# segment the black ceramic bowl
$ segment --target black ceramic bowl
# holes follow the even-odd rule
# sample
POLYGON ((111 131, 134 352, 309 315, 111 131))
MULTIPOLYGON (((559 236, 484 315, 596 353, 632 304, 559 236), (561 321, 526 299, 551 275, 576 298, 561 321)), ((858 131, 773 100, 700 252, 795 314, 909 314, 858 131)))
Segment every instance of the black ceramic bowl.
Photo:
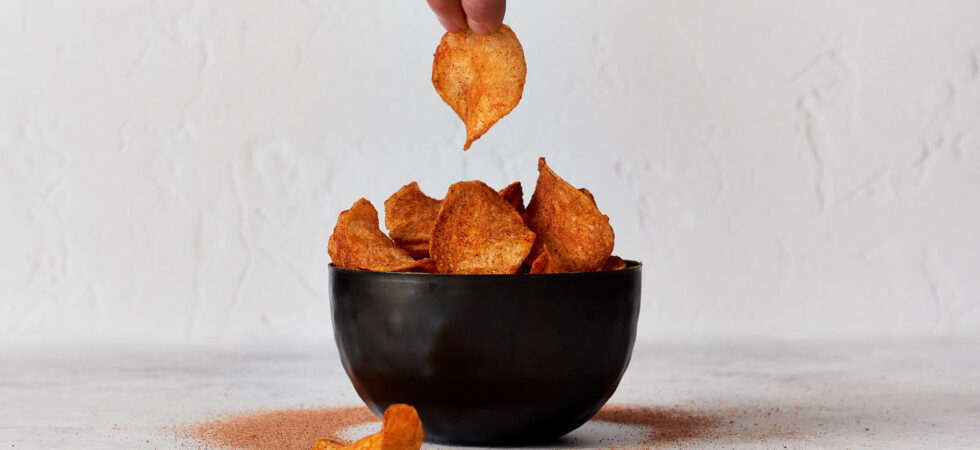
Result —
POLYGON ((640 303, 641 264, 629 261, 627 269, 602 272, 535 275, 464 275, 409 273, 375 273, 330 267, 331 305, 335 337, 344 368, 360 397, 377 416, 393 403, 407 403, 416 407, 423 422, 426 441, 460 445, 518 445, 553 441, 588 421, 615 391, 631 357, 640 303))

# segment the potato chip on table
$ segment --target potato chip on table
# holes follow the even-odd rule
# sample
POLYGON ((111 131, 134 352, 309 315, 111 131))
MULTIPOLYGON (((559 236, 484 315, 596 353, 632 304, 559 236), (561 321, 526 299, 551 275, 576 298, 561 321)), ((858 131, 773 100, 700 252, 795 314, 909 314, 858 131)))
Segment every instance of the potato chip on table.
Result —
POLYGON ((463 149, 468 150, 473 142, 478 139, 501 118, 511 112, 521 99, 526 76, 526 65, 522 47, 514 32, 506 25, 502 25, 493 35, 480 36, 470 30, 458 33, 445 33, 434 55, 432 78, 433 86, 442 98, 457 114, 465 124, 467 136, 463 149))
POLYGON ((470 181, 453 184, 442 202, 442 206, 432 232, 430 254, 440 273, 491 274, 507 274, 516 272, 529 253, 534 242, 535 235, 524 223, 521 216, 499 193, 480 181, 470 181))
POLYGON ((382 272, 403 271, 416 268, 420 264, 405 250, 399 247, 380 230, 377 211, 370 202, 363 198, 355 202, 353 206, 340 214, 332 235, 329 237, 328 251, 334 265, 341 268, 382 272))
POLYGON ((327 439, 320 439, 312 446, 311 450, 322 450, 338 448, 344 447, 344 445, 335 441, 327 439))
POLYGON ((415 408, 405 404, 393 404, 386 409, 383 417, 381 433, 382 437, 381 448, 385 450, 418 450, 424 441, 424 433, 421 420, 415 408))
POLYGON ((327 439, 322 439, 313 445, 312 450, 324 450, 332 448, 341 448, 355 450, 419 450, 424 440, 424 433, 421 421, 414 407, 404 404, 393 404, 386 409, 382 421, 382 430, 378 433, 370 435, 351 444, 344 446, 327 439))
POLYGON ((584 272, 601 270, 611 254, 614 244, 614 234, 608 218, 600 212, 590 192, 576 188, 561 178, 548 167, 544 158, 539 158, 539 176, 535 190, 527 206, 524 218, 527 224, 538 236, 529 258, 532 263, 545 251, 548 255, 550 272, 584 272))
POLYGON ((374 450, 381 449, 382 438, 381 433, 376 433, 363 438, 348 445, 341 447, 342 448, 350 450, 374 450))

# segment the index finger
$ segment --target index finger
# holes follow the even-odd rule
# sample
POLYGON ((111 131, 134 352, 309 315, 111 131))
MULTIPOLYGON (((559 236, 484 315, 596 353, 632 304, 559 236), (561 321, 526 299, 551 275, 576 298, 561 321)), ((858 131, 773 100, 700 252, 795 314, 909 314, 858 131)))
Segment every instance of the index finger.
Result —
POLYGON ((455 33, 463 31, 468 27, 460 0, 427 0, 430 7, 437 16, 439 21, 447 31, 455 33))
POLYGON ((501 25, 505 14, 506 4, 506 0, 461 0, 462 8, 466 16, 468 26, 477 34, 486 35, 494 33, 501 25))

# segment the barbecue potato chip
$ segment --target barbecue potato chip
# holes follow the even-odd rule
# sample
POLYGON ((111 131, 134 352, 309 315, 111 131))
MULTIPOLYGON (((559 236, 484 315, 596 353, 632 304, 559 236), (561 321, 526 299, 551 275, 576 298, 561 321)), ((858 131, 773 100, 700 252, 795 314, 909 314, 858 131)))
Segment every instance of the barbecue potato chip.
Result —
POLYGON ((313 446, 311 450, 324 450, 328 449, 344 447, 344 445, 340 443, 327 439, 319 439, 313 446))
POLYGON ((467 136, 463 149, 467 150, 475 140, 479 138, 501 118, 514 109, 521 99, 526 76, 526 65, 522 47, 514 32, 506 25, 502 25, 493 35, 481 36, 469 30, 462 32, 444 34, 434 56, 432 79, 434 87, 442 98, 457 114, 465 124, 467 136))
POLYGON ((385 412, 382 420, 381 441, 380 449, 385 450, 419 450, 424 440, 424 433, 421 420, 415 408, 405 404, 392 404, 385 412))
POLYGON ((433 261, 431 257, 427 257, 416 261, 416 266, 412 268, 412 272, 433 273, 438 273, 434 260, 433 261))
POLYGON ((626 262, 621 258, 617 256, 610 256, 606 261, 603 266, 602 271, 626 269, 627 265, 626 262))
POLYGON ((426 257, 429 251, 429 244, 432 228, 441 205, 441 201, 432 198, 423 193, 415 181, 404 186, 385 201, 385 224, 391 239, 401 247, 407 250, 412 257, 418 259, 426 257))
POLYGON ((524 223, 520 214, 494 190, 480 181, 454 183, 447 193, 433 228, 430 251, 439 273, 495 274, 515 273, 529 253, 536 236, 524 223))
POLYGON ((536 187, 525 213, 524 217, 527 224, 537 235, 537 240, 530 256, 532 263, 547 248, 551 260, 550 269, 557 272, 579 272, 600 270, 612 251, 614 243, 614 234, 607 217, 599 211, 590 193, 577 189, 558 176, 548 167, 544 158, 539 158, 539 175, 536 187))
POLYGON ((418 260, 427 258, 429 255, 429 243, 427 240, 426 242, 406 243, 398 244, 401 248, 407 251, 411 257, 418 260))
POLYGON ((556 272, 551 256, 546 245, 542 244, 541 251, 531 264, 529 273, 533 274, 552 273, 556 272))
POLYGON ((328 252, 335 266, 347 269, 357 269, 383 272, 408 270, 416 266, 417 262, 405 250, 400 248, 380 230, 376 210, 370 202, 361 197, 351 208, 340 213, 337 223, 328 243, 328 252))
POLYGON ((520 182, 514 182, 498 192, 503 198, 515 208, 519 214, 523 214, 525 211, 525 207, 523 201, 523 190, 520 182))
POLYGON ((385 411, 382 421, 382 427, 381 431, 363 438, 351 444, 344 446, 327 439, 322 439, 313 445, 312 450, 324 450, 334 448, 340 448, 352 450, 419 450, 424 440, 424 433, 421 421, 414 407, 404 404, 393 404, 385 411))
POLYGON ((381 449, 382 435, 380 432, 368 436, 343 447, 343 448, 351 450, 377 450, 381 449))
MULTIPOLYGON (((390 236, 399 246, 408 251, 411 256, 416 259, 428 258, 431 233, 437 215, 441 206, 441 200, 433 199, 422 192, 415 181, 404 186, 385 201, 385 210, 386 214, 385 223, 390 236)), ((524 210, 522 185, 519 181, 509 185, 499 192, 519 213, 523 214, 524 210)))
POLYGON ((355 450, 375 450, 381 448, 382 436, 380 432, 365 437, 348 445, 344 445, 327 439, 321 439, 315 443, 311 450, 322 450, 338 448, 338 449, 355 450))

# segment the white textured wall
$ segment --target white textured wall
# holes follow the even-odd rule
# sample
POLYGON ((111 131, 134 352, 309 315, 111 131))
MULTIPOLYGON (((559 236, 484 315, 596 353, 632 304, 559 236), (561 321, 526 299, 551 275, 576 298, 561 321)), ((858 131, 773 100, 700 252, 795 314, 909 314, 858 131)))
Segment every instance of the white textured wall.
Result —
POLYGON ((325 246, 337 213, 363 194, 377 205, 404 183, 417 179, 425 191, 439 197, 453 180, 479 178, 498 187, 518 178, 531 190, 539 154, 572 183, 590 188, 617 230, 617 254, 645 261, 642 337, 765 336, 790 337, 980 334, 980 3, 973 1, 511 1, 507 19, 522 40, 529 65, 523 103, 464 154, 464 128, 430 86, 430 64, 441 30, 423 1, 72 1, 0 0, 0 341, 116 340, 181 342, 329 338, 325 246))

